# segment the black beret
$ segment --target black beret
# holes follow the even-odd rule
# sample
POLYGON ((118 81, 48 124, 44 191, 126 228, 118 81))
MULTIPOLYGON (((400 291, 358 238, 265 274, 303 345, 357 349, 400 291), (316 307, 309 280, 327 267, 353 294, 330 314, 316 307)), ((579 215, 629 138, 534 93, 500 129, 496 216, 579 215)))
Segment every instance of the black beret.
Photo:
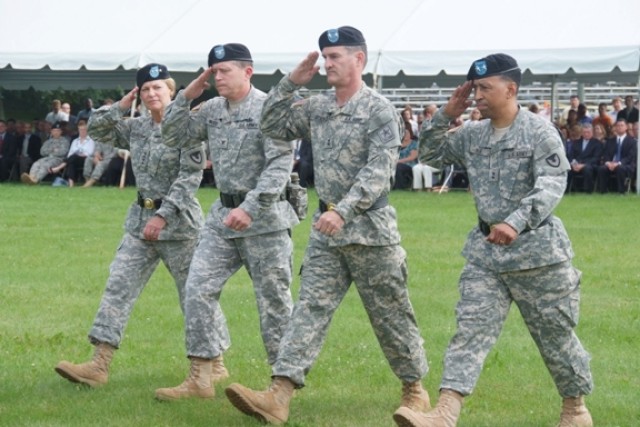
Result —
POLYGON ((171 77, 167 68, 165 65, 155 63, 151 63, 143 67, 137 71, 136 78, 136 83, 139 90, 145 82, 157 80, 162 80, 167 79, 171 77))
POLYGON ((343 26, 336 29, 330 29, 323 32, 319 38, 319 45, 321 51, 324 47, 338 46, 356 46, 365 45, 366 42, 361 32, 356 28, 348 26, 343 26))
POLYGON ((508 55, 501 53, 497 53, 484 57, 473 62, 467 75, 467 80, 473 80, 498 75, 507 75, 519 85, 521 77, 521 71, 515 59, 508 55))
POLYGON ((53 125, 52 123, 51 129, 62 129, 62 123, 60 121, 56 121, 53 125))
POLYGON ((214 64, 226 61, 246 61, 253 62, 249 49, 245 45, 238 43, 229 43, 227 44, 214 46, 209 53, 208 58, 208 66, 210 67, 214 64))

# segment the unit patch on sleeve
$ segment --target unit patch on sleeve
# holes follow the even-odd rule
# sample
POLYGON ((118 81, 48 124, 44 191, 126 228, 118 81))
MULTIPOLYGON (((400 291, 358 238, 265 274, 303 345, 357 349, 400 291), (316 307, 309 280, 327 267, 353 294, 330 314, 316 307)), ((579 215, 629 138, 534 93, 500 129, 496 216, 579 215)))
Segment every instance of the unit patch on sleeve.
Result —
POLYGON ((556 155, 555 153, 546 158, 546 161, 549 166, 556 168, 560 166, 560 158, 557 153, 556 155))

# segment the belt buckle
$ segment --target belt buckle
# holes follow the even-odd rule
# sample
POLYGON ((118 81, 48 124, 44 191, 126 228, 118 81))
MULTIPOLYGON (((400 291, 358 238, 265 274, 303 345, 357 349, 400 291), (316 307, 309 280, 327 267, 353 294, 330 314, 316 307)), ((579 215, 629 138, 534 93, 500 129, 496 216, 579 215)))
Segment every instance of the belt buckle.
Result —
POLYGON ((145 209, 153 209, 155 208, 155 204, 154 200, 149 198, 145 198, 143 201, 143 205, 145 209))
POLYGON ((335 209, 336 205, 333 203, 330 202, 326 204, 326 207, 327 211, 333 211, 335 209))

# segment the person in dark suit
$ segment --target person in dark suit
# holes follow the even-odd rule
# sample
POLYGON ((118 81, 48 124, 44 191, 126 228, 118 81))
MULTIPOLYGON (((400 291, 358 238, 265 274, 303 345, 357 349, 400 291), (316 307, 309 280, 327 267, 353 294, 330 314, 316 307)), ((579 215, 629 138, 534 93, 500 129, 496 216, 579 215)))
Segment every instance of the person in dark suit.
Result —
POLYGON ((626 120, 618 120, 614 127, 615 136, 606 141, 603 154, 603 164, 598 167, 598 191, 601 193, 606 193, 608 189, 609 178, 613 175, 616 179, 617 185, 617 191, 623 195, 626 191, 626 179, 635 176, 635 172, 637 165, 637 140, 627 134, 627 130, 628 126, 626 120))
POLYGON ((582 177, 583 190, 587 193, 592 193, 594 189, 594 182, 597 169, 602 155, 603 145, 599 140, 593 137, 593 128, 591 124, 582 124, 582 136, 581 140, 574 141, 571 147, 569 159, 571 166, 568 177, 568 188, 572 188, 575 176, 582 177))
POLYGON ((8 179, 12 168, 15 163, 17 154, 17 140, 15 134, 9 131, 8 130, 6 121, 0 119, 0 182, 8 179))
POLYGON ((624 101, 626 107, 618 112, 617 116, 617 120, 623 119, 629 124, 634 123, 639 121, 639 110, 634 105, 634 100, 632 95, 626 96, 624 101))
POLYGON ((312 147, 310 141, 303 139, 299 139, 295 141, 294 152, 294 161, 293 172, 297 172, 300 179, 300 185, 306 188, 314 186, 314 173, 313 162, 312 147))
POLYGON ((20 176, 24 173, 29 173, 32 164, 41 157, 40 152, 42 141, 38 135, 33 133, 32 124, 29 122, 18 122, 17 129, 18 153, 17 152, 19 167, 18 176, 20 176))

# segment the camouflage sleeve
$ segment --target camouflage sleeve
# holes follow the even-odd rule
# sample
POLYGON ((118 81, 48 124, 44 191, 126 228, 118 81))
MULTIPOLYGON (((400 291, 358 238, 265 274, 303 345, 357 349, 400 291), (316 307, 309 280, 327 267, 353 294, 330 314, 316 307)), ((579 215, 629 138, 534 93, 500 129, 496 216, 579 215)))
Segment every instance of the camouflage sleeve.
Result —
POLYGON ((396 165, 399 157, 399 148, 401 144, 401 138, 400 134, 401 126, 400 118, 392 106, 385 107, 371 113, 367 140, 360 142, 369 147, 369 151, 366 165, 356 174, 354 182, 345 196, 337 203, 335 210, 346 222, 363 213, 375 203, 377 199, 386 194, 390 189, 390 181, 395 172, 396 165))
POLYGON ((310 140, 310 125, 308 111, 308 106, 309 100, 295 101, 295 95, 296 91, 299 87, 292 83, 288 76, 284 76, 281 80, 269 93, 263 107, 261 121, 261 130, 263 134, 269 137, 286 141, 290 141, 301 138, 310 140))
POLYGON ((129 149, 129 138, 131 131, 130 120, 123 119, 123 113, 119 107, 119 101, 109 106, 104 106, 95 111, 91 116, 88 123, 88 134, 93 140, 97 140, 115 147, 129 149))
POLYGON ((181 150, 180 159, 180 168, 178 176, 163 199, 163 203, 156 213, 165 219, 168 223, 172 223, 176 221, 181 210, 186 209, 195 195, 199 187, 202 177, 202 171, 204 168, 206 160, 204 149, 204 144, 201 142, 199 146, 185 148, 181 150))
POLYGON ((557 132, 553 129, 547 129, 532 137, 539 140, 533 142, 534 150, 534 163, 533 167, 534 187, 520 202, 517 210, 510 214, 504 221, 519 232, 527 228, 535 228, 551 214, 561 200, 566 188, 567 172, 570 167, 564 151, 563 145, 557 132))
POLYGON ((185 98, 182 91, 180 91, 173 102, 166 107, 162 122, 162 134, 165 145, 172 147, 196 146, 206 138, 194 139, 189 137, 187 127, 190 126, 190 101, 185 98))
POLYGON ((248 192, 246 198, 239 207, 241 208, 254 219, 258 217, 264 211, 270 208, 273 204, 279 200, 280 196, 283 192, 290 175, 293 165, 292 145, 289 141, 267 138, 263 136, 263 141, 265 153, 266 165, 259 178, 255 188, 248 192))
POLYGON ((462 144, 462 139, 459 133, 455 132, 449 132, 449 124, 450 120, 440 108, 433 116, 430 127, 426 127, 421 130, 419 138, 419 161, 441 170, 446 165, 463 163, 463 157, 460 153, 462 144))

